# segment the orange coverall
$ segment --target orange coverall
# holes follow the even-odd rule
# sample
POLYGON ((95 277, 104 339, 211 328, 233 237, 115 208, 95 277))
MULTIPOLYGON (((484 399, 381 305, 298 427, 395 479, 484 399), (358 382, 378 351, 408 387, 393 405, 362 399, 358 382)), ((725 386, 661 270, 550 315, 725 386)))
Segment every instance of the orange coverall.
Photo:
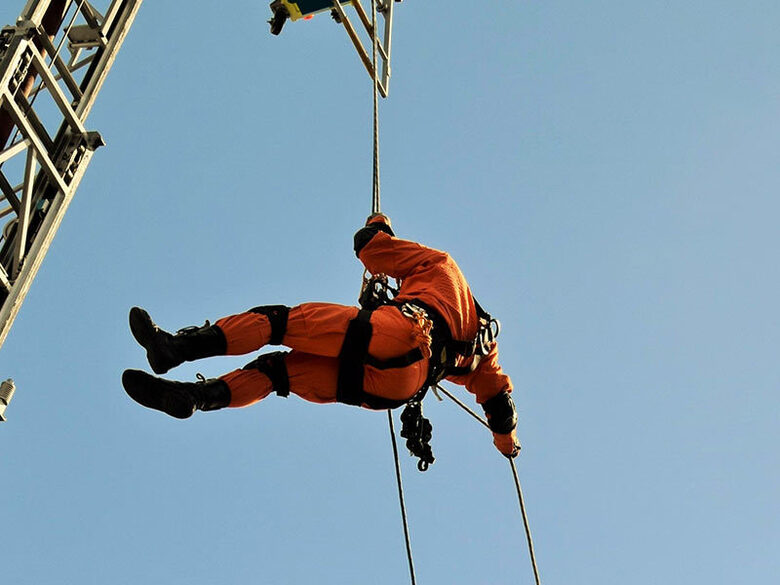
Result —
MULTIPOLYGON (((359 251, 358 257, 371 274, 383 273, 400 281, 400 292, 394 299, 399 302, 418 299, 438 311, 446 321, 455 340, 471 340, 477 335, 479 322, 473 296, 462 273, 452 258, 446 253, 378 231, 359 251)), ((289 377, 290 391, 304 399, 318 403, 329 403, 337 401, 338 358, 349 322, 359 313, 357 307, 326 303, 305 303, 290 309, 283 344, 292 349, 285 361, 289 377)), ((382 306, 371 314, 373 333, 369 346, 369 354, 381 360, 399 356, 427 343, 419 326, 393 306, 382 306)), ((427 377, 428 359, 423 359, 403 368, 381 370, 365 365, 364 389, 367 393, 390 399, 409 399, 421 388, 427 377)), ((269 343, 271 336, 270 320, 264 315, 252 311, 219 319, 215 324, 223 331, 227 341, 227 354, 234 355, 252 352, 269 343)), ((498 349, 496 343, 471 374, 446 378, 453 383, 466 386, 480 405, 502 391, 512 392, 512 382, 498 364, 498 349)), ((265 398, 272 390, 271 381, 257 369, 240 369, 222 376, 231 391, 231 407, 244 407, 265 398)), ((501 452, 511 452, 514 437, 494 434, 494 441, 501 452)), ((384 223, 384 217, 380 216, 370 221, 384 223)), ((460 366, 472 358, 461 358, 460 366)))

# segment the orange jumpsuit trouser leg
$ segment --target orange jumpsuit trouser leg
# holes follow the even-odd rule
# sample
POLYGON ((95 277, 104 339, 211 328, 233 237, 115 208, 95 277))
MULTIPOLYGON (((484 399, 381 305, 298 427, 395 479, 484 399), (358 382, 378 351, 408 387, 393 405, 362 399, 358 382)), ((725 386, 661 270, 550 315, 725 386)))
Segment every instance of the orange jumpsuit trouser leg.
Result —
MULTIPOLYGON (((306 303, 290 309, 283 344, 292 349, 285 361, 289 377, 291 392, 309 401, 317 403, 329 403, 337 400, 339 362, 338 358, 349 323, 358 313, 357 307, 325 303, 306 303)), ((371 318, 373 333, 369 346, 369 353, 380 360, 402 355, 419 346, 420 342, 413 323, 406 318, 394 307, 386 306, 374 311, 371 318)), ((364 389, 369 393, 392 399, 406 399, 413 395, 422 385, 427 374, 427 360, 422 360, 406 367, 389 370, 379 370, 369 366, 365 366, 364 389)), ((220 319, 215 324, 224 332, 227 342, 227 355, 237 355, 254 351, 269 343, 271 336, 270 320, 263 314, 248 312, 220 319)), ((257 369, 238 369, 221 377, 231 389, 231 407, 248 406, 266 397, 272 390, 271 381, 257 369)))

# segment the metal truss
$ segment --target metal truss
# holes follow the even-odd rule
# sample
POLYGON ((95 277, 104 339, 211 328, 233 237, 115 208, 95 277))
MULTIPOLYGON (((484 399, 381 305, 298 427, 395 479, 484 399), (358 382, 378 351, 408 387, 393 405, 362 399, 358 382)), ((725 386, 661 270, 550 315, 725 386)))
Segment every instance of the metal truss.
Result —
MULTIPOLYGON (((378 20, 376 24, 381 31, 377 40, 378 58, 382 65, 381 72, 377 80, 379 92, 383 98, 387 98, 389 91, 389 85, 391 72, 390 63, 392 40, 393 9, 394 3, 401 0, 376 0, 378 20), (379 17, 385 22, 382 28, 379 17)), ((370 51, 365 48, 355 28, 341 4, 338 0, 334 0, 333 5, 334 16, 338 22, 342 23, 354 45, 360 58, 372 79, 374 75, 374 67, 371 55, 373 51, 369 44, 370 51)), ((370 18, 359 0, 350 0, 369 38, 373 42, 375 32, 370 18)))
POLYGON ((5 222, 0 232, 0 347, 6 337, 95 151, 103 143, 99 133, 86 130, 86 119, 140 7, 142 0, 104 0, 104 10, 95 6, 100 0, 29 0, 16 24, 0 31, 0 222, 5 222))

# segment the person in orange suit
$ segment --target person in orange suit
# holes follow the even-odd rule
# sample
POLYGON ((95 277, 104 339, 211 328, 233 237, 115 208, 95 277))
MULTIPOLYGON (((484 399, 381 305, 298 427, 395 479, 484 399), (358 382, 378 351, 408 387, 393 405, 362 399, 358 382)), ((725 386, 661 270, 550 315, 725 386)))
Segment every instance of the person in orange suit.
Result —
POLYGON ((340 402, 373 409, 395 408, 406 403, 423 388, 444 379, 466 387, 484 409, 498 450, 506 456, 515 457, 521 448, 516 435, 517 414, 511 396, 513 385, 498 363, 498 346, 490 332, 490 318, 476 302, 462 273, 449 254, 395 237, 390 221, 384 214, 374 214, 354 236, 354 252, 372 275, 382 274, 396 279, 401 284, 392 302, 370 310, 330 303, 305 303, 295 307, 280 305, 262 306, 197 327, 184 328, 173 335, 159 328, 144 309, 133 307, 129 314, 131 333, 146 350, 148 362, 156 374, 163 374, 182 363, 211 356, 246 354, 268 345, 285 345, 292 351, 263 354, 242 368, 213 379, 189 383, 166 380, 139 370, 126 370, 122 377, 123 386, 131 398, 142 405, 178 418, 188 418, 197 410, 208 411, 228 407, 245 407, 260 401, 274 391, 283 397, 292 393, 314 403, 340 402))

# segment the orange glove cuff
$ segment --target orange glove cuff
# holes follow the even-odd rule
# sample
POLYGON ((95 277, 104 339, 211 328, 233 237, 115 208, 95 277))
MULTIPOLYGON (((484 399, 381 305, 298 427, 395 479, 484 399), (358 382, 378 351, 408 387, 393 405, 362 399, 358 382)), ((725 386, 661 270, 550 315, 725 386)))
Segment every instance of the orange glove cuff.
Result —
POLYGON ((497 449, 504 455, 508 457, 516 457, 519 453, 521 446, 514 430, 508 434, 501 434, 493 433, 493 442, 497 449))

